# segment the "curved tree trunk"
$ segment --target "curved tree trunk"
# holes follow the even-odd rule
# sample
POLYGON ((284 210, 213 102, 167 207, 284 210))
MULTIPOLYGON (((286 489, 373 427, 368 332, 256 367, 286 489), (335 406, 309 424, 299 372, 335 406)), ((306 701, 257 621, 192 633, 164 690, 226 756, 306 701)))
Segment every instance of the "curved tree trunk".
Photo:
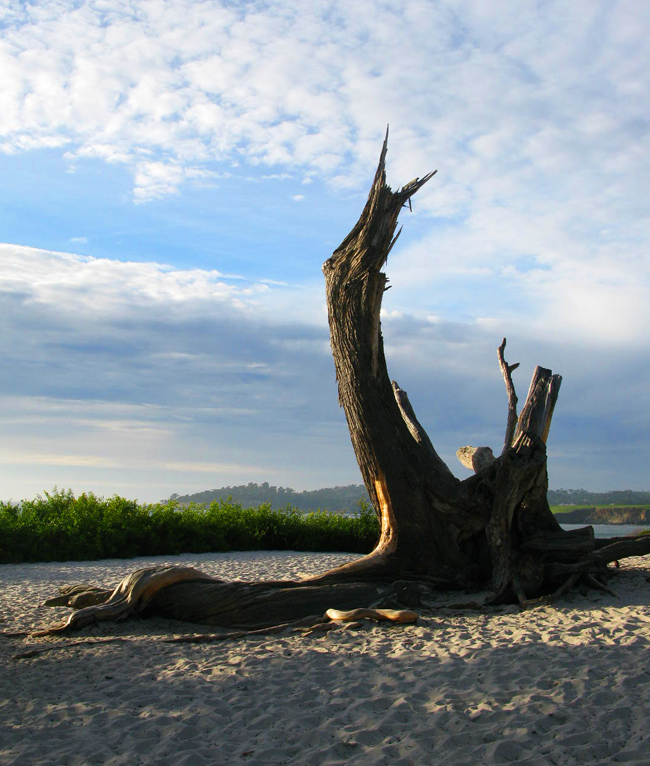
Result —
POLYGON ((508 391, 509 413, 505 450, 497 460, 484 459, 476 476, 464 482, 457 480, 435 450, 415 416, 406 393, 388 379, 380 323, 380 308, 388 277, 381 270, 397 238, 395 230, 400 209, 433 175, 429 174, 393 193, 385 179, 386 140, 370 194, 358 223, 324 266, 330 331, 341 405, 344 409, 362 477, 381 520, 381 535, 377 547, 368 557, 328 574, 320 579, 378 576, 424 580, 451 588, 491 580, 497 598, 510 597, 513 586, 521 592, 523 579, 529 591, 538 592, 544 581, 541 565, 515 552, 523 535, 562 534, 545 501, 547 485, 545 444, 561 377, 537 367, 521 417, 516 420, 516 398, 510 375, 517 365, 508 367, 503 358, 504 341, 498 352, 508 391))
POLYGON ((538 366, 519 418, 511 374, 518 365, 508 365, 504 359, 505 338, 498 350, 498 360, 506 385, 508 412, 504 449, 497 459, 488 447, 463 447, 458 458, 477 472, 465 481, 458 480, 440 458, 415 415, 406 393, 387 374, 379 314, 388 279, 382 269, 399 234, 394 234, 400 210, 433 174, 415 180, 395 192, 385 182, 386 137, 370 194, 359 221, 324 266, 330 333, 339 392, 362 477, 382 525, 376 549, 362 559, 301 582, 224 583, 187 568, 163 568, 137 571, 112 591, 74 591, 52 601, 82 608, 53 633, 104 619, 121 619, 133 612, 153 612, 195 622, 248 629, 321 615, 329 608, 416 606, 422 594, 433 588, 463 588, 489 584, 492 603, 517 600, 524 606, 549 593, 557 595, 581 578, 594 587, 604 587, 596 578, 605 576, 607 564, 617 558, 650 552, 650 537, 596 546, 591 527, 571 533, 563 532, 547 505, 546 443, 562 377, 538 366))

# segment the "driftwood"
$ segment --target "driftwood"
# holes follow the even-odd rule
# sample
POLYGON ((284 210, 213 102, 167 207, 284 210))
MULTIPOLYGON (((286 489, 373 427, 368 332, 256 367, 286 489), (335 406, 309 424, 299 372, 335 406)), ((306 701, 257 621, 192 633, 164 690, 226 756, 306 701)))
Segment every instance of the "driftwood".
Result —
POLYGON ((497 458, 489 448, 462 448, 463 459, 476 473, 460 482, 437 453, 418 419, 405 391, 387 375, 380 321, 381 302, 388 283, 382 268, 400 233, 395 233, 399 213, 434 173, 428 174, 393 192, 385 178, 386 137, 367 203, 355 227, 323 266, 331 341, 340 402, 344 410, 360 471, 382 527, 375 550, 361 559, 300 582, 223 582, 186 568, 144 569, 127 578, 101 603, 89 603, 106 595, 104 589, 72 592, 68 602, 72 607, 88 603, 60 626, 41 632, 43 636, 64 632, 104 619, 122 619, 130 614, 157 614, 198 623, 235 628, 240 631, 262 630, 307 619, 331 609, 347 611, 359 608, 411 610, 434 589, 463 589, 487 586, 490 590, 489 603, 517 602, 526 608, 553 600, 580 581, 598 588, 609 575, 608 564, 626 556, 650 553, 650 536, 610 544, 595 541, 589 527, 578 533, 563 532, 547 504, 546 444, 562 377, 537 366, 520 416, 512 375, 518 364, 508 365, 504 358, 505 338, 498 349, 498 361, 506 387, 508 410, 504 448, 497 458))
MULTIPOLYGON (((236 637, 292 627, 312 626, 319 622, 367 619, 405 624, 413 622, 416 616, 414 612, 398 608, 403 601, 418 605, 421 595, 431 594, 427 586, 396 581, 389 584, 355 582, 314 586, 304 586, 305 581, 227 582, 211 577, 191 567, 157 566, 138 570, 124 578, 113 591, 92 586, 62 587, 60 595, 45 602, 48 606, 69 606, 74 610, 65 621, 32 634, 37 637, 65 634, 99 622, 120 621, 135 615, 145 616, 153 614, 210 625, 238 628, 236 637), (330 608, 332 602, 347 609, 343 611, 330 608), (369 603, 369 608, 358 610, 358 603, 369 603), (86 596, 94 602, 85 607, 86 596)), ((220 633, 214 640, 223 640, 220 633)))
MULTIPOLYGON (((286 634, 290 632, 299 632, 306 636, 343 628, 361 628, 368 622, 382 622, 400 625, 416 624, 419 614, 409 610, 356 608, 352 610, 344 611, 330 609, 323 615, 312 616, 291 622, 254 629, 244 629, 215 633, 197 633, 161 639, 161 643, 175 644, 180 643, 204 644, 251 637, 252 638, 276 634, 286 634)), ((12 656, 14 660, 29 659, 54 651, 60 651, 76 648, 93 648, 111 643, 136 643, 141 640, 123 636, 88 639, 43 645, 27 649, 12 656)), ((58 626, 31 634, 35 637, 54 636, 60 633, 66 633, 78 626, 72 620, 58 626)), ((45 605, 67 605, 62 599, 66 599, 69 588, 65 587, 60 590, 61 596, 49 600, 45 605)), ((73 588, 81 593, 84 588, 95 594, 97 587, 80 585, 73 588)), ((22 633, 4 634, 6 636, 25 637, 30 634, 22 633)), ((141 570, 149 579, 154 569, 141 570)), ((137 605, 130 614, 138 614, 137 605)), ((166 567, 167 574, 172 568, 166 567)))

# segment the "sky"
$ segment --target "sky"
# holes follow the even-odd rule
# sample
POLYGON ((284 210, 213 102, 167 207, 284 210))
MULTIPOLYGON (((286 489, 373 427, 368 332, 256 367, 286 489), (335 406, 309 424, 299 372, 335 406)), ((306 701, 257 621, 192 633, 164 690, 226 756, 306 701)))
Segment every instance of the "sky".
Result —
POLYGON ((454 456, 460 445, 502 447, 508 403, 495 352, 504 336, 508 363, 522 363, 513 376, 522 403, 536 364, 564 376, 548 444, 550 488, 649 489, 650 437, 650 113, 650 4, 628 1, 338 0, 96 0, 0 1, 0 499, 20 500, 57 487, 151 501, 220 486, 264 481, 301 490, 361 482, 343 413, 338 406, 321 267, 359 218, 372 180, 386 127, 390 125, 387 178, 394 189, 432 170, 438 171, 401 216, 404 231, 385 268, 393 288, 385 295, 382 322, 389 373, 404 388, 439 453, 461 479, 469 475, 454 456))

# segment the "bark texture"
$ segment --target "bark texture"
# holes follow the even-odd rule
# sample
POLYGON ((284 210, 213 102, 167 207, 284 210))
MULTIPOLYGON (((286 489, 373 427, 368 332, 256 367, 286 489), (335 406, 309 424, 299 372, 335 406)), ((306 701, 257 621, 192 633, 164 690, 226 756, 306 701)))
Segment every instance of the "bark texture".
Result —
POLYGON ((603 588, 608 564, 623 556, 650 553, 650 536, 624 541, 595 541, 591 527, 571 533, 562 531, 547 503, 546 443, 562 377, 537 366, 520 416, 512 375, 518 364, 508 365, 504 358, 505 338, 498 350, 498 361, 506 387, 508 410, 505 441, 501 455, 495 458, 490 447, 461 447, 459 458, 476 473, 462 482, 456 478, 438 454, 416 416, 407 395, 388 375, 379 314, 388 279, 382 270, 400 232, 395 233, 399 213, 434 173, 418 178, 395 192, 387 185, 385 176, 386 138, 368 200, 357 224, 323 267, 333 354, 339 394, 362 477, 382 525, 374 552, 354 562, 301 582, 222 582, 185 568, 141 570, 123 581, 115 590, 77 589, 53 601, 83 608, 62 625, 48 632, 61 632, 104 619, 122 619, 131 613, 156 613, 194 622, 253 630, 280 623, 317 618, 329 609, 342 610, 415 607, 434 588, 464 588, 489 585, 491 602, 518 601, 524 608, 556 597, 580 580, 593 587, 603 588))

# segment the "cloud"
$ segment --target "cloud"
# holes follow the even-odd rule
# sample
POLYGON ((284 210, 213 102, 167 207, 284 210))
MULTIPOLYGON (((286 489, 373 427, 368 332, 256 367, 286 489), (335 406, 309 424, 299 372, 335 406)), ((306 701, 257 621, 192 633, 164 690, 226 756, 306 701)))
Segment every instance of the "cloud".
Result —
POLYGON ((232 483, 233 474, 261 481, 281 475, 285 484, 305 486, 331 471, 332 477, 356 473, 345 424, 337 404, 333 364, 327 349, 327 324, 306 323, 286 310, 278 316, 276 293, 285 292, 282 304, 290 306, 301 289, 229 278, 214 271, 175 269, 164 264, 124 262, 4 245, 0 247, 0 291, 4 308, 0 317, 0 423, 6 444, 11 443, 11 486, 30 486, 25 495, 63 484, 70 475, 72 486, 111 492, 146 485, 149 500, 184 487, 200 489, 207 477, 215 485, 232 483), (38 471, 29 473, 29 462, 39 465, 38 471))
POLYGON ((256 283, 220 274, 217 270, 179 269, 156 263, 138 263, 52 252, 31 248, 0 243, 0 292, 22 295, 23 306, 46 306, 60 317, 101 316, 125 319, 137 312, 139 307, 150 306, 156 311, 173 314, 201 315, 206 309, 210 311, 245 312, 257 304, 258 298, 270 289, 267 283, 256 283))
POLYGON ((480 210, 469 214, 462 228, 434 227, 419 240, 391 256, 390 273, 394 290, 387 296, 386 305, 399 309, 404 306, 438 314, 446 319, 490 317, 506 319, 537 337, 580 338, 598 349, 619 344, 625 347, 647 346, 650 340, 650 263, 647 258, 647 243, 640 239, 617 240, 596 232, 582 236, 575 233, 576 220, 569 212, 560 218, 526 216, 519 208, 516 197, 508 210, 480 210))
POLYGON ((134 182, 134 198, 136 202, 145 202, 172 194, 178 193, 179 188, 185 178, 185 172, 184 168, 162 162, 140 162, 137 167, 134 182))
MULTIPOLYGON (((339 408, 325 316, 316 323, 303 319, 313 308, 313 297, 307 292, 305 315, 297 298, 304 291, 281 285, 263 285, 199 269, 179 270, 163 264, 120 262, 5 245, 0 248, 0 290, 3 296, 0 339, 0 415, 11 486, 25 486, 24 496, 58 485, 111 493, 132 491, 151 500, 166 494, 234 483, 233 476, 246 480, 271 480, 298 487, 359 480, 343 414, 339 408)), ((459 475, 455 449, 465 444, 488 444, 498 451, 503 437, 506 401, 495 350, 504 334, 508 336, 507 360, 522 362, 514 380, 522 398, 535 365, 548 366, 565 377, 549 447, 553 484, 603 486, 613 464, 621 469, 626 454, 629 484, 644 485, 650 395, 644 383, 650 373, 645 348, 610 345, 602 349, 566 335, 534 336, 526 327, 502 317, 491 320, 453 321, 387 305, 381 316, 389 371, 406 391, 439 452, 459 475)))
POLYGON ((32 452, 27 452, 3 451, 4 454, 0 453, 0 459, 5 463, 12 465, 39 466, 43 465, 52 466, 80 467, 107 468, 115 468, 120 466, 117 462, 90 455, 47 454, 32 452))
POLYGON ((89 240, 85 237, 73 237, 67 241, 71 244, 87 244, 89 240))
POLYGON ((41 146, 68 146, 69 160, 97 157, 132 167, 136 202, 176 193, 204 163, 284 165, 346 185, 358 185, 371 169, 386 122, 395 126, 391 163, 395 176, 407 178, 427 170, 434 160, 444 165, 447 182, 431 194, 428 205, 439 214, 461 212, 486 191, 485 167, 498 168, 505 182, 553 184, 554 176, 578 165, 599 168, 601 187, 610 188, 609 175, 629 172, 639 179, 649 127, 643 107, 648 97, 646 35, 649 19, 646 7, 596 2, 524 4, 514 9, 496 6, 487 12, 478 3, 466 2, 454 13, 443 3, 369 2, 333 6, 322 0, 311 5, 309 14, 298 0, 253 5, 151 0, 133 14, 129 4, 116 3, 110 12, 86 1, 50 12, 46 5, 28 5, 8 16, 0 42, 0 63, 5 74, 0 106, 3 119, 0 147, 10 153, 41 146))
MULTIPOLYGON (((155 263, 121 262, 6 245, 0 246, 0 293, 4 296, 2 357, 13 372, 2 381, 6 393, 24 392, 59 399, 86 398, 132 404, 201 408, 201 418, 235 420, 256 417, 267 421, 282 417, 282 409, 304 402, 304 394, 297 393, 300 378, 290 366, 304 355, 320 355, 327 338, 327 327, 301 323, 297 314, 292 324, 286 310, 281 321, 276 318, 277 293, 285 293, 284 302, 300 289, 252 282, 199 269, 182 270, 155 263), (276 398, 274 412, 264 412, 269 391, 276 398)), ((114 414, 106 420, 124 421, 114 414)))
MULTIPOLYGON (((387 121, 392 124, 388 174, 398 184, 437 166, 441 172, 415 198, 415 228, 408 245, 395 255, 395 286, 410 306, 423 304, 428 295, 466 294, 466 319, 526 311, 525 320, 534 332, 565 332, 616 342, 648 342, 647 210, 641 193, 650 172, 650 122, 647 118, 650 10, 640 5, 597 2, 521 4, 514 10, 467 1, 454 13, 444 4, 362 2, 337 6, 318 0, 307 15, 298 0, 253 5, 151 0, 134 13, 120 2, 110 10, 85 2, 51 11, 43 4, 13 10, 0 36, 0 65, 5 74, 1 105, 0 150, 15 153, 41 146, 64 146, 71 167, 89 157, 128 166, 133 176, 133 200, 141 204, 180 194, 188 185, 209 187, 244 165, 243 178, 324 178, 340 192, 366 190, 387 121)), ((454 319, 444 301, 427 309, 454 319)))

